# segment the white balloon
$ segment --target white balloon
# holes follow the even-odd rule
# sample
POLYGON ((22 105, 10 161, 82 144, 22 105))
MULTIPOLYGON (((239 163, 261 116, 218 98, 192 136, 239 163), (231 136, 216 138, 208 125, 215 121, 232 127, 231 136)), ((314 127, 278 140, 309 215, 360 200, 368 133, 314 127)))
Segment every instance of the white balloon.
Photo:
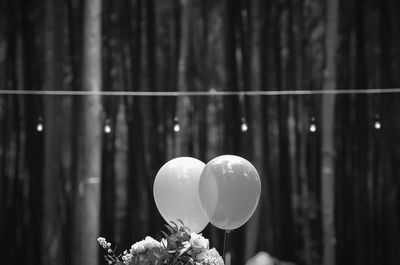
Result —
POLYGON ((169 161, 160 168, 155 178, 153 189, 154 200, 159 211, 164 220, 169 223, 172 221, 176 222, 178 219, 182 220, 185 226, 198 233, 204 229, 209 222, 207 217, 202 211, 198 197, 199 183, 200 176, 205 165, 202 161, 191 157, 178 157, 169 161))
POLYGON ((213 159, 207 163, 200 177, 199 192, 199 197, 202 209, 211 223, 218 228, 226 230, 232 230, 238 228, 248 221, 254 212, 258 204, 261 191, 261 185, 260 178, 256 169, 251 163, 242 157, 231 155, 223 155, 213 159))

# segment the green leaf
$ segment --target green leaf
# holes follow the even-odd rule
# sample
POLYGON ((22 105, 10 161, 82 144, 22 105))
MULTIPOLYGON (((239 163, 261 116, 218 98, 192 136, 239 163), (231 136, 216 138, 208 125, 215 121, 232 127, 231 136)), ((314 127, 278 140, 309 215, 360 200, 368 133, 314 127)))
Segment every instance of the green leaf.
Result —
POLYGON ((170 225, 165 224, 164 226, 167 228, 171 235, 175 233, 173 229, 170 225))
POLYGON ((182 255, 188 251, 190 247, 188 248, 182 248, 179 252, 178 257, 182 256, 182 255))
POLYGON ((161 232, 165 238, 166 239, 170 238, 169 237, 169 235, 163 231, 161 231, 161 232))
POLYGON ((174 242, 179 241, 179 239, 176 234, 174 234, 170 236, 170 237, 168 238, 174 242))
POLYGON ((170 223, 172 223, 175 229, 175 231, 178 231, 179 230, 179 226, 173 221, 170 221, 170 223))

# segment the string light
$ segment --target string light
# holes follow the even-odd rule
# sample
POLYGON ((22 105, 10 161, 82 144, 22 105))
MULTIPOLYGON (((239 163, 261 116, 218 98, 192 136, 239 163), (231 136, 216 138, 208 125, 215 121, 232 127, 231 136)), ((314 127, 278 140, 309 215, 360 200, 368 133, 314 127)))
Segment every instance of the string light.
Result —
POLYGON ((380 118, 378 114, 376 114, 375 117, 374 127, 376 130, 380 130, 381 129, 381 125, 380 118))
POLYGON ((43 118, 39 117, 37 122, 36 129, 38 132, 42 132, 44 128, 42 119, 43 118))
POLYGON ((107 118, 105 122, 104 129, 104 133, 108 134, 111 133, 111 124, 110 119, 107 118))
POLYGON ((173 128, 174 132, 178 133, 180 131, 180 127, 178 117, 174 117, 174 123, 173 128))
POLYGON ((400 88, 377 88, 375 89, 347 89, 325 90, 307 90, 261 91, 220 91, 216 90, 202 91, 79 91, 57 90, 0 90, 0 95, 64 95, 78 96, 80 95, 95 96, 99 95, 104 96, 146 96, 144 97, 155 96, 159 97, 162 96, 173 97, 182 96, 231 96, 235 95, 248 96, 268 96, 291 95, 328 95, 351 94, 387 94, 400 93, 400 88))
POLYGON ((241 126, 241 131, 243 132, 247 132, 248 128, 248 126, 246 122, 246 120, 243 116, 241 126))
POLYGON ((309 126, 309 131, 313 133, 316 132, 317 128, 316 124, 315 123, 315 117, 311 117, 310 128, 309 126))

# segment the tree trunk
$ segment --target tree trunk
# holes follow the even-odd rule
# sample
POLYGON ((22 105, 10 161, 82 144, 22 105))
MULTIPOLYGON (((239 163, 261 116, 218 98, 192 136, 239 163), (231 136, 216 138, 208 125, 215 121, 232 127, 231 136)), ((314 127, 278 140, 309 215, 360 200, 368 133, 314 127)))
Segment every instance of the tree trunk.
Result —
MULTIPOLYGON (((190 90, 188 87, 188 61, 190 29, 191 25, 190 20, 190 11, 191 7, 190 1, 186 0, 180 0, 180 6, 181 16, 180 21, 179 48, 178 68, 177 70, 178 76, 177 78, 178 82, 177 87, 179 91, 185 91, 190 90)), ((175 156, 189 155, 188 153, 191 145, 190 136, 189 110, 191 106, 191 97, 178 97, 177 100, 176 114, 181 130, 175 134, 175 156)))
MULTIPOLYGON (((259 91, 257 90, 262 90, 260 72, 261 74, 261 60, 260 56, 261 50, 261 35, 262 37, 261 25, 262 11, 259 10, 259 6, 262 1, 253 1, 250 7, 250 11, 253 16, 251 21, 249 22, 251 26, 250 35, 250 62, 252 71, 249 80, 250 83, 248 87, 252 90, 259 91)), ((250 130, 246 137, 251 137, 252 144, 251 147, 253 151, 250 156, 261 178, 265 173, 263 165, 264 164, 263 157, 263 137, 262 114, 260 110, 262 109, 262 97, 252 97, 250 107, 250 130)), ((244 257, 246 261, 256 254, 257 240, 255 240, 259 234, 260 216, 260 212, 261 206, 258 206, 255 211, 252 217, 248 222, 246 226, 245 251, 244 257)))
MULTIPOLYGON (((63 200, 62 195, 65 188, 62 180, 65 176, 62 171, 62 157, 65 153, 63 146, 69 139, 62 136, 62 132, 69 129, 63 126, 66 122, 62 116, 68 112, 63 110, 62 97, 52 97, 50 96, 45 98, 44 105, 44 118, 43 122, 45 136, 44 147, 44 159, 43 190, 43 197, 42 201, 43 205, 42 226, 43 233, 42 250, 43 264, 64 264, 63 250, 65 247, 63 244, 63 221, 62 219, 65 215, 65 208, 60 207, 63 200), (59 149, 54 147, 59 145, 59 149), (59 139, 63 139, 61 143, 59 139)), ((62 61, 59 60, 63 45, 62 36, 63 29, 60 27, 62 20, 60 16, 60 9, 63 5, 59 1, 47 0, 46 5, 45 34, 45 43, 44 45, 46 50, 45 57, 44 90, 55 90, 62 89, 62 61)))
MULTIPOLYGON (((322 218, 323 246, 323 254, 322 265, 335 265, 335 231, 334 212, 335 208, 334 187, 335 152, 334 139, 334 121, 335 95, 322 95, 322 101, 321 124, 321 145, 322 151, 321 155, 322 159, 321 172, 321 196, 322 218)), ((326 54, 326 60, 324 86, 324 90, 334 90, 336 87, 336 53, 338 38, 337 34, 338 14, 338 0, 331 0, 327 2, 327 21, 325 42, 326 54)))
MULTIPOLYGON (((130 242, 137 240, 141 240, 150 231, 150 222, 148 217, 150 201, 149 190, 142 188, 146 186, 146 164, 148 154, 146 148, 148 140, 146 134, 148 131, 148 122, 143 112, 151 113, 148 108, 145 108, 146 102, 148 105, 148 99, 132 98, 128 98, 128 102, 127 106, 128 112, 132 114, 127 116, 128 120, 129 148, 129 156, 133 162, 129 164, 128 173, 130 177, 128 180, 128 216, 127 221, 130 225, 128 227, 128 232, 123 241, 130 242), (145 128, 137 128, 139 123, 145 128)), ((147 90, 146 69, 146 64, 147 60, 146 56, 148 47, 146 35, 147 29, 145 6, 145 2, 140 0, 135 2, 131 1, 131 11, 134 15, 131 18, 131 34, 136 36, 136 41, 131 43, 132 63, 132 80, 132 87, 138 90, 147 90)))
MULTIPOLYGON (((98 247, 96 239, 99 235, 99 211, 101 164, 101 102, 99 96, 89 96, 81 98, 78 107, 79 112, 75 118, 77 122, 76 147, 76 159, 75 163, 76 169, 77 187, 74 209, 74 234, 73 243, 74 245, 72 263, 77 265, 82 264, 88 265, 93 264, 97 264, 98 252, 98 247)), ((95 92, 101 90, 101 0, 86 0, 84 11, 84 25, 83 60, 82 89, 95 92)))
POLYGON ((125 223, 127 212, 127 199, 128 197, 126 188, 128 183, 128 166, 129 162, 128 153, 128 129, 126 115, 126 106, 122 100, 119 104, 118 111, 116 117, 115 134, 115 157, 114 161, 115 183, 115 209, 114 213, 115 215, 114 219, 115 242, 120 242, 122 238, 121 236, 125 233, 126 229, 126 221, 125 223))

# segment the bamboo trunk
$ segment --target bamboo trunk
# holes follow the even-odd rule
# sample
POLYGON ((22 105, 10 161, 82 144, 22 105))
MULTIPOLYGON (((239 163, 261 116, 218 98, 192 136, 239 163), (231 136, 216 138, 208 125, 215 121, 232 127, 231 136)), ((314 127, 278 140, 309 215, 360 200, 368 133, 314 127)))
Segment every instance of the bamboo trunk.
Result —
MULTIPOLYGON (((77 264, 93 265, 97 264, 98 252, 98 247, 96 239, 99 235, 99 213, 100 191, 101 169, 101 123, 100 119, 101 104, 100 97, 96 96, 81 97, 78 107, 79 112, 75 118, 77 122, 76 127, 77 136, 76 145, 76 170, 77 186, 74 210, 74 235, 73 242, 74 246, 73 251, 72 264, 77 264)), ((86 0, 84 12, 84 29, 82 89, 90 91, 101 91, 101 85, 101 0, 86 0)))
MULTIPOLYGON (((321 173, 321 196, 322 218, 323 246, 323 254, 322 265, 335 265, 335 243, 336 239, 335 226, 335 199, 334 195, 335 157, 334 134, 334 123, 335 95, 322 95, 322 101, 321 124, 322 129, 321 136, 321 154, 322 158, 321 173)), ((338 38, 337 34, 338 14, 338 0, 331 0, 327 2, 327 21, 325 42, 326 56, 325 76, 324 85, 324 90, 334 90, 336 87, 336 63, 335 61, 338 38)))

